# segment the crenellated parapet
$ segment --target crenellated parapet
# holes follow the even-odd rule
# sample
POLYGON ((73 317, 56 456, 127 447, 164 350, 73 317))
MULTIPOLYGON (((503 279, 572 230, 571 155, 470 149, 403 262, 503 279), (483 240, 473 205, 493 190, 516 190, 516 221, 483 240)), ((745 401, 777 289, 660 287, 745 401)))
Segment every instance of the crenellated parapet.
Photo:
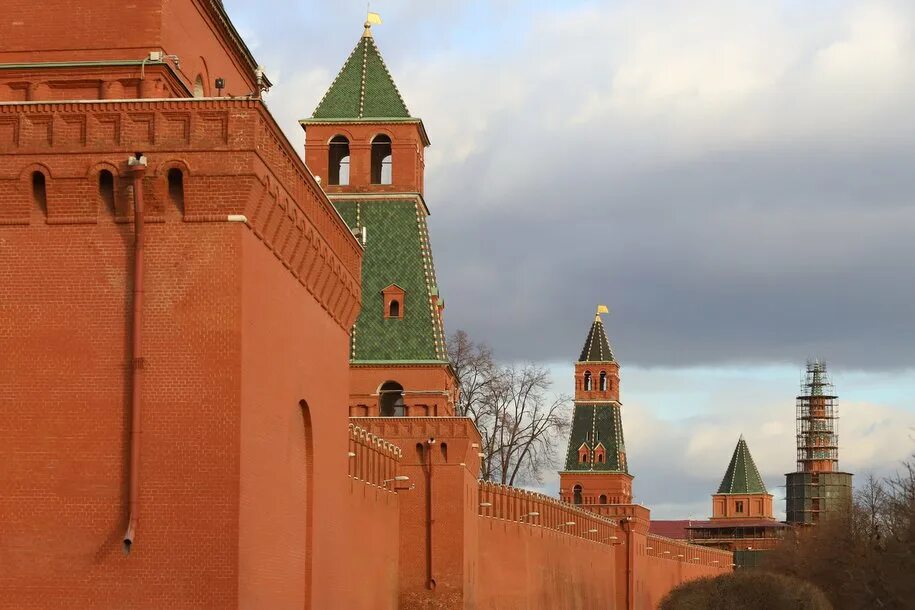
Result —
POLYGON ((662 559, 727 570, 731 569, 733 562, 733 554, 729 551, 691 544, 680 540, 671 539, 653 534, 648 534, 645 551, 648 556, 662 559))
POLYGON ((539 493, 487 481, 479 481, 479 516, 483 517, 528 523, 533 526, 546 528, 607 545, 618 544, 622 537, 618 521, 600 516, 594 513, 539 493))
POLYGON ((69 225, 132 221, 132 184, 127 175, 126 159, 139 151, 149 160, 143 181, 148 223, 244 223, 290 272, 330 312, 338 324, 349 331, 360 309, 362 248, 259 99, 176 99, 170 100, 93 101, 48 103, 0 103, 0 225, 69 225), (109 180, 107 195, 103 182, 109 180))
POLYGON ((399 447, 359 426, 351 423, 349 427, 349 465, 348 476, 356 480, 360 480, 368 484, 393 492, 395 488, 387 483, 393 483, 397 474, 397 468, 403 454, 399 447))

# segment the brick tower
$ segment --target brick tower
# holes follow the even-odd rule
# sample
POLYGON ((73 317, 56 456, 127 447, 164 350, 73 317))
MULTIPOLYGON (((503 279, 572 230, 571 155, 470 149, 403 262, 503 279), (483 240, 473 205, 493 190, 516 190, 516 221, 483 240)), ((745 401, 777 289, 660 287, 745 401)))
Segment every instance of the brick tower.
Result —
POLYGON ((773 519, 772 495, 768 493, 742 434, 717 492, 713 497, 713 520, 738 519, 773 519))
POLYGON ((819 361, 809 361, 801 388, 801 394, 797 398, 797 472, 786 474, 786 519, 788 523, 809 525, 818 523, 822 514, 839 511, 851 504, 852 474, 838 471, 838 401, 824 363, 819 361))
POLYGON ((600 315, 605 308, 599 307, 575 368, 575 393, 574 412, 565 468, 560 474, 560 495, 563 500, 576 504, 595 505, 630 504, 632 498, 631 487, 632 476, 628 473, 622 427, 619 396, 619 365, 614 359, 600 315))
POLYGON ((426 222, 428 211, 423 196, 424 148, 430 144, 421 120, 411 116, 375 44, 368 22, 362 36, 311 117, 300 122, 306 132, 306 163, 319 179, 332 202, 353 231, 360 235, 366 248, 363 263, 363 309, 351 333, 350 415, 356 416, 405 416, 454 415, 456 384, 448 359, 441 313, 444 307, 437 286, 426 222))
POLYGON ((775 547, 783 536, 787 526, 773 518, 773 497, 768 492, 756 466, 745 440, 741 435, 717 492, 712 495, 712 518, 706 521, 689 521, 686 530, 688 539, 695 544, 729 550, 734 553, 734 563, 738 566, 758 566, 765 553, 775 547))

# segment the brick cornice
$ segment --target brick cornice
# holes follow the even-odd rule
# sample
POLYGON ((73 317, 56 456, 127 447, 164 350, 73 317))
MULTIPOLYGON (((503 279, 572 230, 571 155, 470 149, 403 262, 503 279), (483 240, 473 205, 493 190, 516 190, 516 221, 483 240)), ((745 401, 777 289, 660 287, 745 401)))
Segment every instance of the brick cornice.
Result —
POLYGON ((231 217, 246 216, 246 224, 347 332, 355 321, 361 302, 361 270, 362 248, 261 101, 257 99, 200 98, 196 99, 111 100, 0 103, 0 179, 17 182, 20 201, 0 212, 0 224, 28 224, 28 181, 23 178, 38 161, 46 168, 49 179, 48 224, 74 224, 95 222, 96 204, 86 198, 87 176, 100 163, 116 166, 134 151, 143 151, 151 163, 146 179, 153 197, 165 198, 167 170, 177 165, 187 170, 185 222, 226 222, 231 217))

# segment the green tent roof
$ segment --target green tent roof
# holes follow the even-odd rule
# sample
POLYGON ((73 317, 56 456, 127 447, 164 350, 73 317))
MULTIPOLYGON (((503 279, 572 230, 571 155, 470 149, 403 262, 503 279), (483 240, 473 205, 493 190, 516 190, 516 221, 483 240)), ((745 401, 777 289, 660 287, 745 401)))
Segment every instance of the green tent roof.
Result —
POLYGON ((381 56, 368 27, 312 115, 316 119, 360 119, 409 118, 410 114, 381 56))
POLYGON ((432 299, 438 294, 426 220, 426 211, 420 199, 404 195, 403 199, 347 199, 334 201, 334 205, 351 228, 366 227, 368 235, 362 269, 362 309, 352 332, 351 358, 354 363, 400 362, 426 363, 447 362, 442 318, 432 299), (403 319, 385 319, 382 291, 393 283, 404 290, 403 319))
POLYGON ((620 407, 619 403, 605 404, 585 404, 575 403, 570 440, 567 450, 565 471, 617 472, 628 473, 626 461, 620 407), (584 462, 579 462, 579 450, 583 444, 587 445, 590 459, 584 462), (595 453, 599 446, 603 446, 605 453, 605 462, 598 462, 595 453))
POLYGON ((745 441, 741 435, 718 491, 719 494, 765 494, 767 491, 745 441))
POLYGON ((614 359, 602 322, 600 315, 596 315, 593 323, 587 337, 579 358, 579 362, 606 362, 613 361, 614 359))

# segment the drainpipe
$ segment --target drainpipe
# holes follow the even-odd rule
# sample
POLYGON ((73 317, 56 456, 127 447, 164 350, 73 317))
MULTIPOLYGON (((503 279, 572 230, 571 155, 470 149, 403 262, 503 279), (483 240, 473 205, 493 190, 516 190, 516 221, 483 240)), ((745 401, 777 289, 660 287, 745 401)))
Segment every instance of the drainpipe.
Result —
POLYGON ((144 205, 142 180, 145 174, 147 163, 146 157, 138 153, 128 160, 128 169, 133 182, 135 229, 134 274, 132 330, 132 382, 129 489, 129 517, 128 524, 123 540, 124 554, 129 554, 134 540, 139 511, 139 467, 141 440, 142 382, 143 363, 142 350, 142 316, 144 272, 144 250, 145 238, 143 230, 144 205))
POLYGON ((433 510, 433 463, 434 455, 433 446, 437 441, 433 438, 429 438, 426 442, 426 457, 423 466, 426 471, 427 483, 427 547, 426 551, 427 569, 427 590, 434 591, 436 584, 433 572, 433 533, 434 529, 433 510))

